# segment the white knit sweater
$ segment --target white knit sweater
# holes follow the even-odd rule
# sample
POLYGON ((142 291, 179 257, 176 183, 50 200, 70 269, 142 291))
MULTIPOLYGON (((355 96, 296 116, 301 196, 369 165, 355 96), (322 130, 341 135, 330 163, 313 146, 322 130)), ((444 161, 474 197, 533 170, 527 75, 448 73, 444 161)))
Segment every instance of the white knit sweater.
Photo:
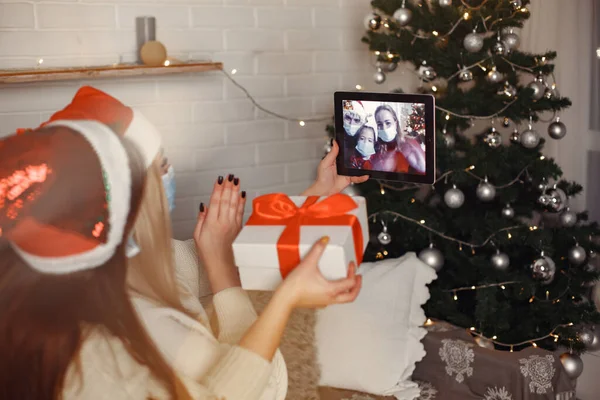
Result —
MULTIPOLYGON (((207 294, 208 284, 202 284, 204 273, 198 262, 193 242, 174 242, 178 281, 184 295, 184 305, 197 319, 175 310, 163 307, 145 299, 134 297, 133 302, 148 332, 167 361, 171 364, 194 399, 198 400, 220 398, 231 400, 284 400, 287 390, 287 371, 279 350, 271 364, 257 355, 235 345, 255 320, 257 315, 246 292, 240 288, 230 288, 219 293, 213 297, 213 303, 219 326, 219 336, 215 337, 208 323, 208 319, 198 297, 207 294)), ((81 346, 79 368, 81 375, 77 374, 75 364, 68 373, 64 393, 64 400, 79 399, 109 400, 128 399, 168 399, 168 394, 147 368, 132 358, 119 340, 102 332, 93 332, 81 346)))

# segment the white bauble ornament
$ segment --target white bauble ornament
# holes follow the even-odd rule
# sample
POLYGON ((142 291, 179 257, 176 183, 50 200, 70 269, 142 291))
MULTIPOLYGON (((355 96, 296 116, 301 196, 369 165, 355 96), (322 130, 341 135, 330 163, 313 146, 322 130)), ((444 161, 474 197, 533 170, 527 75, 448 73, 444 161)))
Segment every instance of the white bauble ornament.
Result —
POLYGON ((379 84, 383 84, 385 82, 386 78, 386 76, 384 72, 380 69, 378 69, 374 75, 374 79, 375 83, 379 84))
POLYGON ((562 226, 565 227, 573 227, 577 222, 577 215, 568 208, 560 215, 560 221, 562 226))
POLYGON ((500 72, 494 67, 488 73, 486 79, 491 83, 497 83, 501 82, 504 78, 504 75, 500 72))
POLYGON ((537 79, 533 81, 526 87, 533 90, 532 98, 535 100, 539 100, 544 96, 546 89, 545 84, 544 86, 543 80, 537 79))
POLYGON ((468 52, 474 53, 478 52, 482 49, 484 44, 484 37, 475 31, 466 35, 463 41, 463 45, 468 52))
POLYGON ((533 262, 530 267, 533 278, 538 281, 545 285, 550 284, 554 279, 556 272, 556 266, 553 260, 549 257, 545 256, 543 252, 542 252, 540 257, 533 262))
POLYGON ((369 30, 374 31, 378 30, 381 26, 382 22, 382 17, 376 14, 372 13, 366 16, 364 22, 365 28, 369 30))
POLYGON ((571 263, 575 265, 580 265, 584 263, 587 257, 587 253, 585 249, 578 244, 577 244, 569 250, 568 254, 568 258, 571 263))
POLYGON ((485 178, 484 182, 480 183, 477 188, 476 190, 476 194, 478 198, 482 201, 487 202, 491 201, 495 198, 496 192, 496 188, 487 181, 487 178, 485 178))
POLYGON ((430 246, 419 253, 418 258, 426 264, 433 268, 436 271, 440 271, 443 266, 444 262, 444 257, 440 250, 436 249, 431 243, 430 246))
POLYGON ((576 379, 580 376, 583 371, 583 362, 579 356, 575 354, 569 353, 565 353, 560 356, 560 360, 567 375, 571 379, 576 379))
POLYGON ((402 6, 402 7, 398 9, 394 12, 393 17, 398 23, 401 26, 405 26, 409 24, 411 22, 412 18, 412 12, 410 9, 406 8, 404 2, 402 6))
POLYGON ((532 149, 538 146, 538 145, 540 141, 540 135, 530 126, 529 128, 520 134, 520 142, 525 148, 532 149))
POLYGON ((495 254, 491 257, 491 261, 492 265, 496 270, 501 271, 505 271, 510 265, 510 260, 507 254, 503 253, 498 250, 497 250, 496 254, 495 254))
POLYGON ((463 205, 465 200, 464 193, 453 184, 453 187, 447 191, 444 195, 444 200, 446 204, 449 208, 455 209, 459 208, 463 205))
POLYGON ((567 129, 565 123, 561 122, 559 117, 557 117, 555 121, 550 124, 548 128, 548 134, 552 139, 559 140, 563 138, 567 133, 567 129))

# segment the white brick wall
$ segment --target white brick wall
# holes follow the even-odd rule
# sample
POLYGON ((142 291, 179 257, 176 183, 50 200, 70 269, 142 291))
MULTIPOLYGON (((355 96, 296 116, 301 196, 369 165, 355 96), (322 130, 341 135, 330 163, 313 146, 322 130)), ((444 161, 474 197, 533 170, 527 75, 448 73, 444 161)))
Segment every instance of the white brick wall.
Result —
MULTIPOLYGON (((238 69, 235 79, 245 86, 262 105, 278 113, 301 118, 332 115, 332 91, 343 89, 352 90, 357 83, 371 90, 383 90, 372 82, 373 69, 367 47, 359 41, 363 33, 362 21, 370 9, 370 0, 42 0, 34 1, 0 0, 0 69, 34 67, 39 58, 44 58, 44 66, 76 66, 111 64, 120 61, 135 61, 135 16, 151 15, 157 18, 157 39, 166 45, 170 56, 182 59, 210 59, 223 62, 227 71, 238 69)), ((167 153, 177 172, 177 208, 173 215, 175 233, 178 238, 190 237, 199 201, 207 201, 214 180, 218 174, 234 173, 240 176, 250 198, 271 191, 299 192, 309 185, 314 177, 315 168, 322 155, 326 122, 308 123, 305 127, 276 119, 254 108, 244 95, 219 72, 170 77, 32 84, 0 87, 0 136, 12 133, 16 128, 36 126, 53 112, 67 104, 80 85, 91 84, 138 108, 160 127, 167 153)), ((396 73, 396 84, 405 78, 396 73)))

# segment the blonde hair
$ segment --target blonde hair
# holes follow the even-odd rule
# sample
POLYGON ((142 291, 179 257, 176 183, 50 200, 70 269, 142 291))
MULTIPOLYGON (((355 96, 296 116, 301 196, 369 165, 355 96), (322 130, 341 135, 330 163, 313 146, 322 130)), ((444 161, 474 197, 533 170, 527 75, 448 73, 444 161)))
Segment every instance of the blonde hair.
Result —
POLYGON ((188 314, 182 304, 176 278, 174 258, 171 241, 172 231, 168 202, 164 190, 162 182, 162 173, 159 158, 157 157, 147 171, 145 191, 137 218, 134 227, 134 238, 140 249, 140 253, 128 260, 128 275, 127 279, 129 287, 134 293, 169 307, 188 314))

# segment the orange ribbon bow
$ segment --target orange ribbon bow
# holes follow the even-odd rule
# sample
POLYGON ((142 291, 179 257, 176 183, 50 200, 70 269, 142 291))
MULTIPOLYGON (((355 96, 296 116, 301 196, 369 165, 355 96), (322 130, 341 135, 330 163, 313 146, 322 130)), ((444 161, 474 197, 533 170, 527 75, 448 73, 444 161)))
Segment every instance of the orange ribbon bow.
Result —
POLYGON ((301 225, 318 226, 323 225, 348 226, 352 228, 357 265, 362 262, 363 252, 363 238, 360 222, 356 216, 347 213, 359 207, 352 198, 343 194, 335 194, 319 202, 319 196, 309 196, 300 208, 285 194, 277 193, 260 196, 253 201, 253 212, 246 225, 251 226, 286 226, 277 243, 277 249, 281 275, 284 279, 300 262, 299 242, 300 238, 300 229, 301 225))

